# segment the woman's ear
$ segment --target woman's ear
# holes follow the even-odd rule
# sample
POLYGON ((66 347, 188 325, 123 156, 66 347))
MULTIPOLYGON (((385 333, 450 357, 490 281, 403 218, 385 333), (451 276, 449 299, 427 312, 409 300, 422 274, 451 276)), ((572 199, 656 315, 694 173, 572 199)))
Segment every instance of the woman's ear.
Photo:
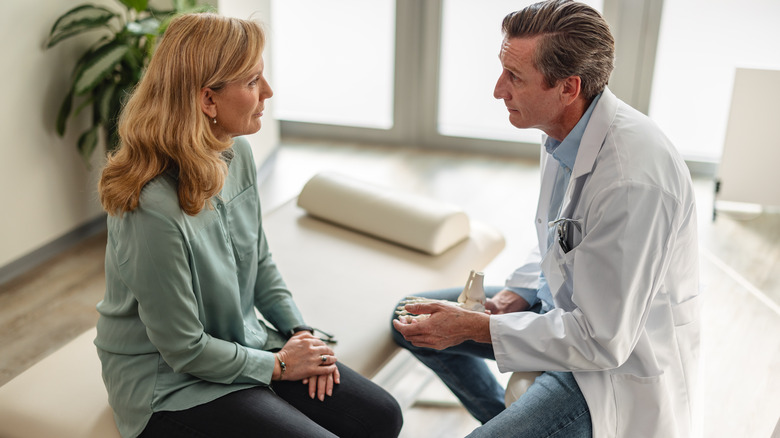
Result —
POLYGON ((205 87, 201 89, 200 96, 200 103, 202 112, 210 118, 214 119, 217 115, 216 103, 215 103, 214 98, 215 92, 211 88, 205 87))

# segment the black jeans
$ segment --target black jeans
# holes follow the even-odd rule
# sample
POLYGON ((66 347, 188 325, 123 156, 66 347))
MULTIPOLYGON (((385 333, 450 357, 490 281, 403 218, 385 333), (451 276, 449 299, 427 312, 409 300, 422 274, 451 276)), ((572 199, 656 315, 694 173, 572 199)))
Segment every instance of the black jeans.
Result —
POLYGON ((161 411, 153 414, 141 437, 189 438, 206 437, 222 438, 233 437, 299 437, 303 438, 322 437, 398 437, 402 424, 402 416, 400 408, 395 399, 382 388, 342 364, 337 364, 340 372, 341 383, 334 386, 333 395, 325 397, 325 402, 309 398, 308 387, 300 382, 278 381, 273 383, 271 387, 256 387, 231 393, 205 404, 181 411, 161 411))

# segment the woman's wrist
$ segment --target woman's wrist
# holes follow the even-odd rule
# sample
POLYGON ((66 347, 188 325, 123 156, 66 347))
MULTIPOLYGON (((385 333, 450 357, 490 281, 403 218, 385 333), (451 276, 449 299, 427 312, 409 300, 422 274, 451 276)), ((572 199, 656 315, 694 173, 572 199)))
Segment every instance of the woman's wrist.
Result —
POLYGON ((272 380, 283 380, 283 379, 287 366, 283 359, 279 353, 274 353, 275 361, 274 370, 272 374, 272 380))

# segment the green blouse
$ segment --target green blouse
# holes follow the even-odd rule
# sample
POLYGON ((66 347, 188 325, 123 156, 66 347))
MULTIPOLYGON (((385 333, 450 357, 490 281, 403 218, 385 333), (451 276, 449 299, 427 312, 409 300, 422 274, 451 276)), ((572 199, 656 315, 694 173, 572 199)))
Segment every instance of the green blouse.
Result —
POLYGON ((304 321, 271 257, 262 226, 254 160, 247 139, 236 138, 233 147, 235 154, 229 165, 229 174, 220 195, 212 199, 212 206, 191 217, 179 207, 176 176, 166 173, 149 182, 142 190, 139 206, 135 211, 107 218, 108 236, 105 261, 106 279, 105 298, 96 306, 100 315, 95 342, 102 365, 103 377, 119 430, 123 437, 134 437, 141 433, 153 412, 163 410, 181 410, 202 404, 234 391, 270 383, 275 359, 270 350, 281 348, 286 339, 281 335, 304 321), (272 330, 256 317, 256 308, 277 331, 272 330))

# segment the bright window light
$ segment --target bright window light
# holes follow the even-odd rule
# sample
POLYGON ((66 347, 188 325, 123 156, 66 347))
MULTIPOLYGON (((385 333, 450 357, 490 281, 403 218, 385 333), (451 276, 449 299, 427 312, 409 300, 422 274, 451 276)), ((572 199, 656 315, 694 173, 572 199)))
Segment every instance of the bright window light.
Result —
POLYGON ((272 48, 273 87, 275 91, 275 117, 279 119, 317 123, 388 129, 393 126, 394 63, 395 47, 395 0, 272 0, 272 24, 269 31, 272 48))
MULTIPOLYGON (((780 52, 777 46, 780 36, 777 20, 780 15, 780 2, 773 0, 664 0, 663 10, 649 114, 669 137, 686 159, 715 162, 720 161, 727 125, 736 68, 780 69, 780 52)), ((766 84, 768 88, 778 84, 766 84)))
MULTIPOLYGON (((541 131, 534 129, 521 130, 510 125, 506 108, 503 102, 493 97, 493 89, 502 70, 498 56, 502 40, 501 25, 503 18, 509 13, 536 2, 529 0, 497 0, 476 2, 472 0, 444 0, 440 70, 438 130, 443 135, 493 139, 533 143, 540 143, 541 131)), ((602 11, 602 1, 586 1, 595 8, 602 11)))

